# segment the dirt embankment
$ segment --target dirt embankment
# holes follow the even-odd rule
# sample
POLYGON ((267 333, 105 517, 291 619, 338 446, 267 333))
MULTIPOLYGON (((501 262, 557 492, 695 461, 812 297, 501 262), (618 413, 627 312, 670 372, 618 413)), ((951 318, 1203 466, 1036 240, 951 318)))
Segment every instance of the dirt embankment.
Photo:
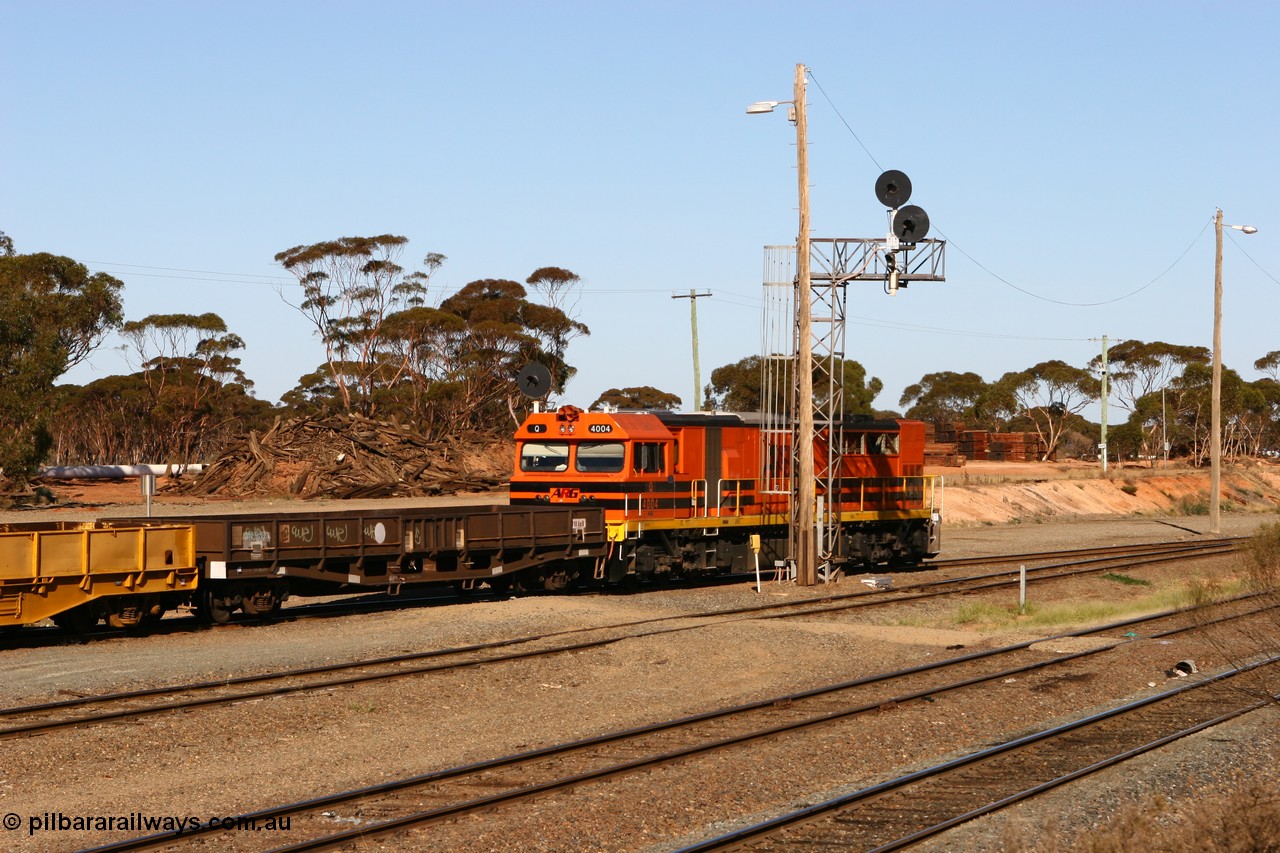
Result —
MULTIPOLYGON (((973 463, 963 468, 936 469, 945 478, 944 515, 949 524, 1008 523, 1084 516, 1117 515, 1207 515, 1210 473, 1207 469, 1179 468, 1112 468, 1105 477, 1096 467, 1048 463, 973 463)), ((1222 475, 1221 507, 1224 512, 1280 512, 1280 467, 1271 464, 1227 468, 1222 475)))
MULTIPOLYGON (((1097 466, 1079 463, 972 462, 961 468, 929 468, 928 473, 944 477, 942 500, 945 521, 950 525, 1000 524, 1106 516, 1208 515, 1209 469, 1172 466, 1165 468, 1112 468, 1104 478, 1097 466)), ((357 509, 373 503, 403 506, 458 501, 505 503, 506 488, 464 496, 447 495, 431 498, 392 498, 344 500, 309 500, 285 495, 245 497, 222 495, 192 495, 162 479, 160 492, 153 500, 154 515, 208 512, 313 510, 338 508, 357 509)), ((145 505, 136 479, 48 482, 56 501, 34 509, 0 512, 0 521, 82 520, 109 515, 142 515, 145 505)), ((1280 513, 1280 464, 1255 464, 1225 467, 1222 479, 1221 508, 1228 513, 1280 513)))

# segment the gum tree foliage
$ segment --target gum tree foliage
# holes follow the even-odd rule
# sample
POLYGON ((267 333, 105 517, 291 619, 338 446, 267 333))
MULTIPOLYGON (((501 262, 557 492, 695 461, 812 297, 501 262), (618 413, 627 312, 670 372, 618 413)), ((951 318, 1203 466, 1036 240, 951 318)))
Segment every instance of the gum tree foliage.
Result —
MULTIPOLYGON (((1150 343, 1134 340, 1127 340, 1108 347, 1108 374, 1110 395, 1126 410, 1133 411, 1136 401, 1147 394, 1156 393, 1165 388, 1191 364, 1208 364, 1210 357, 1209 349, 1203 347, 1178 345, 1161 342, 1150 343)), ((1089 370, 1100 379, 1101 373, 1101 354, 1090 360, 1089 370)))
POLYGON ((1272 351, 1254 362, 1254 369, 1264 374, 1274 382, 1280 383, 1280 351, 1272 351))
POLYGON ((674 394, 662 391, 651 386, 634 386, 625 388, 611 388, 600 395, 590 407, 593 411, 604 405, 612 406, 621 409, 638 409, 672 411, 678 410, 682 403, 681 398, 674 394))
POLYGON ((150 315, 139 321, 126 322, 120 332, 141 360, 141 378, 148 392, 152 420, 165 425, 163 445, 157 449, 164 461, 185 462, 202 461, 196 455, 209 444, 208 437, 218 434, 235 419, 241 408, 235 399, 249 396, 252 385, 240 368, 240 359, 232 354, 245 348, 244 340, 228 331, 224 320, 214 312, 199 315, 185 314, 150 315))
POLYGON ((200 462, 215 458, 231 440, 249 430, 268 426, 273 407, 251 396, 252 384, 244 375, 234 354, 245 346, 239 336, 229 333, 219 315, 209 313, 201 315, 154 315, 124 324, 120 332, 142 365, 139 371, 126 376, 105 377, 83 387, 60 387, 57 405, 60 413, 54 431, 54 460, 59 464, 151 462, 200 462))
MULTIPOLYGON (((1224 366, 1221 381, 1221 435, 1223 455, 1228 458, 1258 454, 1272 438, 1276 396, 1269 380, 1247 383, 1237 372, 1224 366)), ((1174 402, 1171 406, 1165 401, 1170 420, 1176 420, 1178 438, 1183 442, 1179 449, 1196 464, 1205 464, 1209 457, 1211 448, 1212 394, 1212 369, 1210 365, 1191 364, 1172 384, 1168 395, 1174 402)), ((1158 401, 1152 400, 1152 407, 1159 406, 1158 401)))
POLYGON ((1088 371, 1067 364, 1059 360, 1049 360, 1022 371, 1009 372, 992 384, 988 400, 992 410, 1011 420, 1020 417, 1027 417, 1046 446, 1045 459, 1052 457, 1071 418, 1100 396, 1099 385, 1088 371))
MULTIPOLYGON (((1211 432, 1212 366, 1206 363, 1192 362, 1164 390, 1163 399, 1159 390, 1147 394, 1139 399, 1129 422, 1138 426, 1144 433, 1143 454, 1162 455, 1161 437, 1168 438, 1171 457, 1189 457, 1194 464, 1204 464, 1209 457, 1211 432)), ((1280 385, 1268 378, 1247 382, 1234 370, 1224 366, 1221 387, 1222 446, 1225 457, 1255 456, 1274 448, 1280 438, 1277 434, 1277 417, 1280 413, 1280 385)))
POLYGON ((290 249, 275 257, 299 279, 305 297, 298 309, 311 320, 326 348, 326 361, 282 399, 292 410, 305 415, 344 409, 407 419, 425 433, 479 426, 493 427, 514 412, 519 400, 513 379, 522 365, 537 360, 551 369, 554 393, 560 393, 575 370, 566 362, 566 349, 573 338, 590 333, 586 326, 568 316, 559 305, 572 305, 580 277, 560 267, 540 267, 526 281, 548 304, 529 301, 525 285, 501 278, 473 281, 435 307, 427 302, 429 278, 445 261, 444 255, 430 254, 423 261, 424 272, 407 273, 396 262, 408 239, 384 234, 369 238, 347 238, 290 249))
POLYGON ((581 278, 568 270, 557 267, 543 267, 534 271, 526 280, 526 286, 541 298, 541 305, 544 309, 534 324, 544 352, 549 356, 552 363, 552 385, 554 393, 562 394, 568 381, 577 371, 565 361, 568 344, 576 337, 590 335, 587 327, 577 321, 577 304, 581 294, 581 278))
POLYGON ((274 259, 297 278, 304 296, 297 308, 312 323, 325 348, 325 361, 342 409, 370 414, 376 409, 375 391, 398 383, 407 365, 388 360, 384 324, 397 312, 425 304, 430 277, 447 260, 442 254, 430 253, 423 260, 424 271, 408 273, 397 262, 409 239, 387 234, 373 237, 348 237, 290 248, 277 254, 274 259))
POLYGON ((457 420, 494 423, 504 410, 517 422, 516 408, 524 402, 513 379, 523 365, 536 361, 548 367, 553 378, 552 393, 562 393, 564 383, 574 372, 564 359, 563 349, 572 337, 589 334, 588 327, 570 319, 561 309, 528 301, 526 288, 513 280, 485 279, 472 282, 440 304, 440 310, 463 321, 456 333, 447 338, 448 374, 438 388, 437 400, 453 409, 457 420))
MULTIPOLYGON (((1160 428, 1168 426, 1152 418, 1151 402, 1140 403, 1150 395, 1159 398, 1161 392, 1165 391, 1166 403, 1173 381, 1185 372, 1189 365, 1206 365, 1209 360, 1209 352, 1206 348, 1157 342, 1149 343, 1136 340, 1126 340, 1108 348, 1108 375, 1110 396, 1124 409, 1130 411, 1130 421, 1138 423, 1142 429, 1142 442, 1138 452, 1142 455, 1156 455, 1160 448, 1160 428)), ((1101 354, 1090 361, 1089 368, 1094 375, 1101 379, 1101 354)))
POLYGON ((1264 415, 1265 429, 1260 436, 1255 454, 1260 455, 1264 453, 1274 455, 1280 452, 1280 381, 1269 378, 1256 381, 1253 386, 1257 391, 1264 415))
POLYGON ((104 336, 122 323, 121 281, 103 273, 90 274, 86 266, 66 257, 46 253, 16 254, 11 240, 6 235, 0 243, 0 376, 5 377, 0 385, 0 467, 9 479, 22 480, 32 475, 43 461, 51 443, 49 423, 53 410, 50 404, 56 379, 98 347, 104 336))
MULTIPOLYGON (((763 400, 762 388, 765 382, 761 356, 749 356, 737 362, 714 369, 710 376, 710 382, 704 389, 704 408, 729 411, 750 412, 760 411, 763 400)), ((883 382, 874 377, 867 381, 865 368, 858 362, 851 360, 838 360, 835 374, 841 377, 844 411, 848 414, 871 414, 873 400, 883 388, 883 382)), ((782 389, 790 389, 795 387, 789 362, 778 362, 781 366, 780 374, 769 380, 773 386, 782 389)), ((815 403, 825 402, 824 394, 830 389, 820 387, 818 371, 815 367, 815 403)))
POLYGON ((988 392, 988 386, 981 376, 973 372, 957 373, 950 370, 926 375, 918 382, 906 387, 898 403, 907 408, 905 417, 931 422, 961 421, 972 428, 993 427, 988 418, 984 401, 988 392))

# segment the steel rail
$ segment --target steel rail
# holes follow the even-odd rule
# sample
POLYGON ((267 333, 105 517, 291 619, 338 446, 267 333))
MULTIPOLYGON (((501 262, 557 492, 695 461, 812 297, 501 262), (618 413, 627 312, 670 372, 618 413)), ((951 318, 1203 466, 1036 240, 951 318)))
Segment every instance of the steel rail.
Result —
MULTIPOLYGON (((922 688, 900 695, 828 711, 787 723, 705 741, 673 751, 659 753, 446 806, 280 848, 279 853, 332 847, 353 840, 435 821, 459 814, 675 761, 695 755, 880 710, 888 702, 900 704, 1073 661, 1111 649, 1130 640, 1120 638, 1112 644, 922 688)), ((237 821, 259 821, 307 812, 357 800, 454 780, 499 768, 509 768, 535 761, 730 717, 796 705, 804 701, 855 689, 1020 651, 1048 638, 1042 638, 832 685, 620 731, 489 760, 236 816, 237 821)), ((168 833, 123 841, 94 848, 94 853, 115 853, 173 843, 194 835, 190 829, 180 833, 168 833)), ((1187 610, 1172 610, 1062 634, 1058 638, 1085 636, 1135 626, 1185 614, 1187 610)), ((1223 616, 1213 621, 1175 627, 1145 635, 1149 639, 1200 629, 1206 625, 1248 617, 1274 608, 1266 607, 1223 616)), ((203 835, 220 830, 218 826, 197 827, 194 834, 203 835)))
MULTIPOLYGON (((896 590, 867 590, 801 601, 654 618, 612 625, 573 629, 453 648, 246 676, 0 709, 0 718, 31 717, 67 709, 106 706, 137 700, 191 693, 203 693, 231 687, 392 666, 401 667, 390 671, 319 679, 300 684, 285 685, 116 710, 18 724, 0 728, 0 739, 61 729, 291 694, 346 686, 603 647, 620 641, 710 627, 746 619, 795 618, 844 612, 850 609, 908 603, 960 593, 967 593, 1007 587, 1019 583, 1010 571, 958 578, 936 579, 896 590), (504 648, 596 631, 615 631, 647 625, 682 621, 695 623, 578 642, 457 661, 408 666, 403 664, 504 648)), ((1124 556, 1085 560, 1086 568, 1043 574, 1072 564, 1057 564, 1029 569, 1029 580, 1043 581, 1103 571, 1112 567, 1098 564, 1130 559, 1124 556)), ((1166 562, 1222 553, 1222 546, 1200 545, 1193 548, 1180 547, 1169 554, 1147 554, 1143 564, 1166 562)))
MULTIPOLYGON (((846 794, 817 803, 696 843, 679 848, 675 853, 700 853, 737 848, 746 842, 775 835, 786 829, 827 817, 884 796, 1011 753, 1052 741, 1212 686, 1219 685, 1239 675, 1264 667, 1280 664, 1279 654, 1082 718, 1024 736, 846 794)), ((871 848, 872 853, 899 849, 968 820, 1110 766, 1225 721, 1268 705, 1273 699, 1236 704, 1231 710, 1111 755, 1104 759, 1030 787, 974 810, 925 827, 914 833, 871 848)))

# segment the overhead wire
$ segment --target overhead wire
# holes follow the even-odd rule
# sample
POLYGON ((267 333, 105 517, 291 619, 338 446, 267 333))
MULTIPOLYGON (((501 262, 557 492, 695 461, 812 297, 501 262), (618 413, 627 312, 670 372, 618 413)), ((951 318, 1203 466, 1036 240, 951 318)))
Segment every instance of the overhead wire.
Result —
POLYGON ((1225 231, 1235 247, 1261 271, 1265 275, 1273 281, 1280 285, 1280 279, 1278 279, 1260 264, 1245 250, 1241 244, 1230 231, 1225 231))
MULTIPOLYGON (((1009 287, 1035 299, 1054 304, 1070 307, 1097 307, 1112 304, 1134 297, 1156 283, 1175 267, 1191 250, 1207 228, 1208 222, 1187 247, 1166 269, 1142 286, 1121 296, 1094 302, 1070 302, 1043 296, 1020 286, 999 275, 975 258, 952 240, 935 224, 934 229, 957 251, 989 275, 1009 287)), ((881 172, 885 171, 879 162, 847 121, 818 81, 811 68, 808 68, 809 76, 827 101, 833 111, 869 158, 881 172)), ((1274 280, 1274 276, 1265 273, 1274 280)))

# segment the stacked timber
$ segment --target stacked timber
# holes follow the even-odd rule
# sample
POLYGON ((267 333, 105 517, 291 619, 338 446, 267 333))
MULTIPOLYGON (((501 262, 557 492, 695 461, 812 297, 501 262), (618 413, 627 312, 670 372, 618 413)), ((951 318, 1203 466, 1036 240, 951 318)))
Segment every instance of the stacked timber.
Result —
POLYGON ((926 440, 932 440, 941 443, 958 443, 960 434, 964 429, 965 423, 957 421, 944 422, 940 421, 932 424, 933 429, 933 433, 932 437, 926 440))
POLYGON ((1017 433, 991 433, 989 455, 992 460, 1021 462, 1026 461, 1037 461, 1042 458, 1046 449, 1046 444, 1036 432, 1019 432, 1017 433))
POLYGON ((304 498, 356 498, 427 495, 492 489, 510 480, 512 451, 509 439, 485 435, 468 442, 452 437, 430 439, 394 421, 379 421, 353 414, 329 417, 278 420, 262 436, 252 433, 180 489, 191 494, 235 496, 294 496, 304 498))
POLYGON ((959 433, 959 454, 969 460, 986 460, 988 456, 988 432, 984 430, 964 430, 959 433))
POLYGON ((963 461, 958 452, 958 445, 954 442, 940 442, 926 441, 924 451, 924 465, 929 466, 958 467, 962 465, 963 461))

